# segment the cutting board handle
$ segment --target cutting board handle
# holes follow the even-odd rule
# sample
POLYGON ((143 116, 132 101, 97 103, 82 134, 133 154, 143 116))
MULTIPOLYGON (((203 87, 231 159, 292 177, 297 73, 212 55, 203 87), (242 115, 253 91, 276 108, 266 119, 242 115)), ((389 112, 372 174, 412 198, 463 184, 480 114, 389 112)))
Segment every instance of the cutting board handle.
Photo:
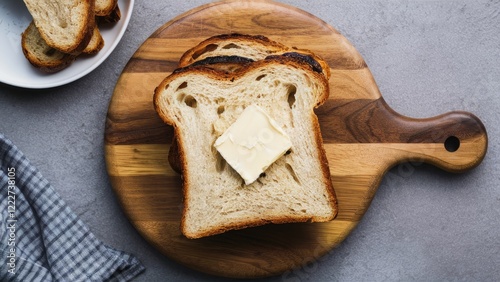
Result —
MULTIPOLYGON (((359 99, 351 100, 333 99, 318 109, 318 117, 320 121, 323 139, 330 143, 345 144, 352 144, 354 155, 348 155, 349 159, 359 159, 357 155, 362 154, 362 158, 374 168, 374 174, 383 174, 388 169, 403 162, 428 163, 450 172, 464 172, 473 168, 480 164, 486 154, 488 142, 486 129, 478 117, 470 113, 462 111, 454 111, 430 118, 413 118, 402 115, 394 111, 381 96, 375 99, 359 99)), ((336 162, 347 157, 339 155, 336 162)))
POLYGON ((464 172, 475 167, 480 164, 486 154, 488 141, 486 129, 480 119, 471 113, 462 111, 454 111, 430 118, 420 119, 411 118, 403 116, 395 112, 381 99, 381 106, 388 112, 377 117, 386 116, 384 117, 392 116, 392 121, 388 123, 386 118, 380 119, 378 126, 389 130, 385 132, 398 132, 400 141, 406 143, 405 149, 408 154, 402 154, 402 158, 396 161, 401 162, 411 159, 419 159, 425 163, 429 163, 447 171, 454 172, 464 172))

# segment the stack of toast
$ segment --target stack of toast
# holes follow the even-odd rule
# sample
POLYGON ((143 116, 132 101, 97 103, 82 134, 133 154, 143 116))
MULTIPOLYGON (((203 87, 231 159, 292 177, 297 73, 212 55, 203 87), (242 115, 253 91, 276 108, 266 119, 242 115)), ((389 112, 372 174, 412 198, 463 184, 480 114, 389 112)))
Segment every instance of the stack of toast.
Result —
MULTIPOLYGON (((173 169, 182 174, 184 201, 180 231, 188 238, 194 239, 239 229, 272 223, 325 222, 334 219, 337 213, 337 202, 323 145, 319 124, 314 109, 328 100, 330 68, 327 63, 311 51, 291 48, 260 35, 225 34, 208 38, 189 50, 181 57, 178 69, 164 79, 157 87, 154 94, 154 106, 161 119, 174 128, 175 135, 169 154, 169 162, 173 169), (233 132, 244 132, 247 128, 240 128, 236 131, 232 127, 241 126, 239 120, 246 109, 257 107, 268 116, 270 125, 288 136, 292 145, 272 163, 262 168, 262 172, 255 181, 250 183, 243 179, 239 165, 228 158, 218 149, 222 136, 230 135, 229 139, 237 139, 233 132)), ((265 153, 270 148, 258 143, 259 135, 251 145, 265 153)), ((234 152, 255 152, 245 147, 234 152)), ((248 153, 236 154, 235 158, 242 157, 250 157, 248 153)), ((250 117, 249 128, 256 126, 250 117)), ((267 138, 266 143, 273 142, 273 138, 267 138)))
POLYGON ((32 65, 43 72, 52 73, 59 71, 69 66, 78 56, 96 54, 103 48, 105 43, 99 29, 100 23, 113 23, 120 20, 121 15, 117 0, 76 0, 54 1, 45 0, 41 1, 33 0, 24 0, 33 20, 22 34, 22 48, 24 55, 32 65))

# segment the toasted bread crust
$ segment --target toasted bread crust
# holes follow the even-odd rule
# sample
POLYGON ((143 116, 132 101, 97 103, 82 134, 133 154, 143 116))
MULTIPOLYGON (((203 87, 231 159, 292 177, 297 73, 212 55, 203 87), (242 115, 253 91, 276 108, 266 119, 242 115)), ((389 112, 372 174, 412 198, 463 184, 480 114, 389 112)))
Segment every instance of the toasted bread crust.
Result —
POLYGON ((184 210, 181 222, 181 230, 186 237, 193 239, 222 233, 227 231, 263 225, 270 223, 312 222, 332 220, 336 216, 337 210, 337 205, 336 198, 330 176, 328 163, 323 146, 319 123, 314 113, 312 113, 313 129, 316 143, 319 149, 317 158, 320 160, 322 172, 322 182, 327 189, 326 191, 330 207, 336 212, 329 217, 305 216, 278 216, 266 219, 258 218, 253 218, 237 224, 234 223, 224 224, 208 231, 191 234, 186 229, 186 216, 190 208, 190 182, 192 178, 189 165, 186 160, 184 149, 188 146, 182 138, 182 129, 162 111, 159 100, 162 92, 169 85, 172 80, 195 73, 210 77, 214 79, 225 81, 235 81, 242 77, 249 71, 273 64, 283 64, 294 68, 307 69, 311 75, 316 76, 316 79, 322 83, 325 90, 318 98, 314 107, 322 105, 328 98, 329 93, 328 82, 321 73, 314 71, 314 67, 305 60, 300 57, 278 56, 273 56, 263 60, 244 65, 239 69, 234 72, 230 73, 210 68, 202 65, 196 66, 188 66, 177 70, 171 75, 164 79, 156 89, 154 95, 154 106, 156 111, 164 122, 173 126, 177 144, 171 147, 171 151, 176 150, 178 155, 168 159, 172 165, 173 161, 182 173, 183 179, 184 210))
POLYGON ((88 11, 87 24, 85 25, 86 29, 84 29, 83 33, 80 34, 77 40, 78 41, 80 41, 80 45, 76 46, 74 50, 60 50, 66 53, 79 54, 85 49, 91 40, 94 34, 94 29, 96 24, 95 13, 94 11, 95 7, 95 1, 90 1, 90 10, 88 11))
POLYGON ((272 41, 265 36, 257 35, 251 35, 243 34, 234 33, 228 34, 217 35, 209 38, 201 42, 197 45, 184 53, 179 61, 179 67, 184 67, 189 65, 193 63, 199 56, 208 51, 210 51, 210 46, 221 44, 221 43, 231 41, 239 42, 243 41, 252 42, 267 46, 271 50, 277 51, 280 50, 288 50, 285 46, 277 42, 272 41))
MULTIPOLYGON (((292 48, 286 46, 261 35, 253 35, 233 33, 231 34, 224 34, 211 37, 201 42, 197 45, 184 53, 179 61, 179 67, 185 67, 194 63, 203 55, 212 51, 220 45, 229 46, 231 43, 236 44, 242 43, 260 45, 266 48, 269 55, 280 55, 284 53, 292 53, 301 54, 305 56, 309 56, 319 64, 326 78, 330 78, 330 69, 327 63, 322 59, 311 51, 294 47, 292 48)), ((207 57, 217 57, 217 55, 212 56, 211 55, 207 57)))
POLYGON ((172 169, 176 172, 180 174, 182 174, 182 164, 180 160, 180 155, 179 148, 177 140, 175 133, 171 144, 171 145, 169 149, 168 157, 168 161, 172 169))
MULTIPOLYGON (((325 149, 323 145, 323 141, 321 133, 320 126, 317 116, 313 115, 314 120, 315 118, 314 127, 314 131, 316 139, 316 143, 322 145, 318 147, 318 158, 323 165, 321 166, 322 170, 323 177, 322 179, 324 184, 328 189, 329 192, 328 197, 330 202, 334 208, 334 212, 335 212, 330 220, 333 220, 337 216, 338 212, 338 206, 336 194, 333 185, 330 172, 330 168, 325 149)), ((325 100, 320 104, 316 105, 316 108, 322 104, 327 100, 325 100)))

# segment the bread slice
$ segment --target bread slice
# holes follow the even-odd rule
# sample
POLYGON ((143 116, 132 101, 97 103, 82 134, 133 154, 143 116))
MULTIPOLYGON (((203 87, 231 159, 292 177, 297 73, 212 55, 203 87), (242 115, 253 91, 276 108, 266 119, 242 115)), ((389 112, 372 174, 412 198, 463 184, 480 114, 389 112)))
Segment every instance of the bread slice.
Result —
POLYGON ((59 71, 70 65, 75 59, 76 55, 69 54, 61 52, 47 45, 33 22, 32 22, 22 34, 22 38, 21 40, 23 53, 30 63, 35 67, 45 72, 51 73, 59 71))
POLYGON ((98 16, 96 17, 98 24, 105 23, 114 23, 118 22, 121 18, 121 11, 118 4, 117 4, 113 10, 108 14, 104 16, 98 16))
POLYGON ((107 16, 114 10, 117 5, 117 0, 95 0, 95 15, 98 16, 107 16))
POLYGON ((46 41, 47 45, 64 53, 79 53, 86 47, 92 36, 95 23, 95 0, 62 0, 58 1, 44 0, 23 0, 33 18, 34 22, 40 33, 42 38, 46 41))
MULTIPOLYGON (((52 73, 57 72, 67 67, 72 63, 73 63, 78 56, 77 54, 68 54, 55 49, 47 45, 47 44, 32 21, 30 24, 22 34, 21 42, 23 53, 29 62, 35 67, 43 72, 52 73)), ((93 55, 99 52, 104 47, 104 41, 97 26, 95 26, 92 39, 87 46, 82 52, 82 54, 93 55)))
POLYGON ((104 47, 105 43, 103 38, 97 25, 95 25, 94 28, 92 37, 90 41, 86 47, 82 52, 84 54, 88 55, 92 55, 96 54, 104 47))
POLYGON ((318 65, 316 66, 328 79, 330 75, 330 69, 327 63, 322 59, 309 50, 295 48, 286 46, 261 35, 253 35, 233 33, 234 34, 224 34, 211 37, 203 41, 183 54, 179 62, 179 67, 184 67, 199 61, 203 61, 212 57, 235 56, 241 57, 255 61, 261 60, 271 55, 280 55, 286 53, 298 54, 303 56, 310 57, 311 61, 315 61, 318 65))
POLYGON ((154 93, 154 107, 163 121, 173 126, 179 146, 179 156, 182 164, 184 203, 181 230, 187 238, 198 238, 236 229, 273 223, 306 222, 322 222, 332 220, 337 214, 336 198, 331 182, 328 163, 324 151, 318 120, 313 110, 324 102, 329 96, 328 82, 324 75, 314 71, 308 63, 294 58, 282 56, 272 56, 266 59, 247 64, 235 72, 229 73, 200 66, 193 66, 177 70, 161 82, 154 93), (213 146, 216 139, 236 120, 243 109, 252 104, 258 105, 265 110, 292 139, 292 147, 290 152, 273 163, 256 182, 246 186, 240 176, 227 164, 213 146))

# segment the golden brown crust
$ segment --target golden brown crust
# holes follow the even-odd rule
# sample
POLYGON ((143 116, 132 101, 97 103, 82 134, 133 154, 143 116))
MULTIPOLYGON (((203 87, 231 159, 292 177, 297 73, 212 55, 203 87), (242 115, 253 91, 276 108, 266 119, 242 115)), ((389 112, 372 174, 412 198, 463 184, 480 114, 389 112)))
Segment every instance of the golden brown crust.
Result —
POLYGON ((103 48, 105 43, 103 38, 97 25, 95 25, 93 31, 92 37, 86 48, 82 51, 82 53, 88 55, 92 55, 96 54, 103 48))
MULTIPOLYGON (((183 201, 183 209, 180 227, 184 234, 186 218, 187 211, 189 208, 189 197, 190 199, 189 188, 190 184, 189 183, 190 177, 189 170, 185 156, 183 148, 184 148, 184 142, 179 138, 175 138, 179 142, 178 151, 177 149, 178 156, 177 160, 178 160, 182 173, 182 179, 183 183, 182 187, 183 201)), ((178 126, 174 126, 174 136, 180 136, 178 131, 180 130, 178 126)))
POLYGON ((335 212, 330 220, 333 220, 337 215, 338 211, 338 207, 336 194, 333 185, 330 172, 329 164, 328 160, 326 156, 326 152, 323 145, 323 141, 320 128, 319 122, 316 115, 314 114, 310 117, 314 119, 314 131, 316 140, 316 144, 319 144, 318 149, 319 149, 318 154, 318 158, 322 164, 322 171, 323 177, 322 179, 329 192, 328 196, 329 202, 331 206, 333 211, 335 212))
POLYGON ((168 161, 172 169, 176 172, 180 174, 182 174, 182 165, 180 160, 180 156, 179 147, 177 141, 176 135, 174 135, 169 151, 168 156, 168 161))
MULTIPOLYGON (((267 220, 261 219, 256 219, 248 221, 243 224, 230 224, 219 227, 220 228, 209 230, 211 231, 197 233, 196 235, 189 234, 183 233, 187 238, 192 239, 198 239, 204 237, 211 236, 224 233, 225 232, 233 230, 239 230, 247 228, 260 226, 268 224, 302 223, 309 222, 314 222, 313 218, 304 216, 303 217, 295 216, 293 217, 280 217, 272 218, 267 220)), ((184 223, 184 218, 181 222, 181 228, 184 223)))

